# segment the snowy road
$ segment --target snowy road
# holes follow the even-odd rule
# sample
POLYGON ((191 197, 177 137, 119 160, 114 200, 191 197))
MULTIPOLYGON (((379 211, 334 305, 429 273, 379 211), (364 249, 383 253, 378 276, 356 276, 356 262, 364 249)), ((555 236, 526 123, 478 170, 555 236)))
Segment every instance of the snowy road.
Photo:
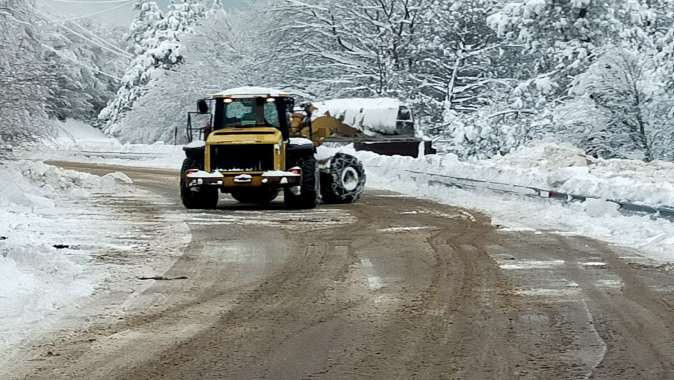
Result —
MULTIPOLYGON (((130 289, 123 314, 99 305, 102 318, 82 329, 58 330, 27 349, 13 368, 0 369, 0 378, 89 379, 286 379, 315 378, 338 379, 373 378, 381 379, 590 378, 613 379, 674 378, 674 278, 670 267, 659 267, 624 251, 586 238, 549 233, 495 229, 485 215, 388 193, 370 191, 358 205, 326 206, 307 212, 286 211, 279 202, 267 210, 241 207, 225 198, 216 212, 186 212, 176 202, 166 203, 164 213, 189 226, 191 241, 163 278, 142 289, 130 289)), ((103 174, 113 170, 124 171, 139 187, 175 201, 177 181, 174 171, 64 164, 68 168, 103 174)), ((128 210, 133 206, 120 199, 108 204, 128 210)))

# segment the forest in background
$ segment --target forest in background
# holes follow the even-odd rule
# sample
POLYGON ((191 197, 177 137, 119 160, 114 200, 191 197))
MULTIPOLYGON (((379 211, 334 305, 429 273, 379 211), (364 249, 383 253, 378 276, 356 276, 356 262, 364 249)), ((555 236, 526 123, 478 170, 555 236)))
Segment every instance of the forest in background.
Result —
POLYGON ((175 128, 183 129, 186 111, 192 109, 197 98, 219 89, 252 84, 283 88, 309 99, 320 100, 343 97, 398 97, 414 107, 419 135, 441 139, 450 151, 462 157, 486 158, 504 154, 534 140, 568 141, 596 157, 674 160, 674 2, 670 0, 379 0, 258 0, 241 9, 225 11, 223 0, 176 0, 164 10, 153 1, 135 0, 137 16, 128 30, 119 30, 78 20, 54 20, 31 1, 0 0, 0 47, 4 53, 0 57, 0 116, 3 120, 0 139, 9 143, 33 137, 46 128, 48 118, 77 118, 93 122, 108 133, 127 141, 149 143, 159 140, 172 142, 175 128))

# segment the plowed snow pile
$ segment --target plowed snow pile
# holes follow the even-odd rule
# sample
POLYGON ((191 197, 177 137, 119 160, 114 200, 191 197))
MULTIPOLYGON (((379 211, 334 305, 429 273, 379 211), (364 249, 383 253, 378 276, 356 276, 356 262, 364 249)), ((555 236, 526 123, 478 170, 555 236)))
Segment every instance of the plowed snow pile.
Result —
POLYGON ((653 206, 674 206, 674 163, 658 161, 649 163, 633 160, 604 160, 588 157, 580 149, 564 144, 543 144, 525 148, 506 156, 489 160, 469 161, 461 161, 454 155, 434 155, 419 159, 407 157, 386 157, 367 152, 358 152, 357 155, 370 167, 385 171, 390 170, 397 172, 409 170, 426 172, 456 177, 525 186, 604 199, 621 200, 653 206))
MULTIPOLYGON (((2 188, 0 195, 0 311, 0 351, 29 334, 36 324, 45 322, 63 307, 76 305, 78 298, 88 296, 93 292, 100 273, 89 268, 91 259, 85 249, 68 245, 74 240, 81 243, 72 235, 88 231, 86 214, 75 215, 83 210, 77 207, 78 202, 88 197, 91 191, 111 191, 132 181, 122 173, 111 174, 101 177, 63 170, 37 162, 24 161, 0 162, 0 181, 2 188)), ((96 239, 96 235, 90 235, 89 239, 96 239)))

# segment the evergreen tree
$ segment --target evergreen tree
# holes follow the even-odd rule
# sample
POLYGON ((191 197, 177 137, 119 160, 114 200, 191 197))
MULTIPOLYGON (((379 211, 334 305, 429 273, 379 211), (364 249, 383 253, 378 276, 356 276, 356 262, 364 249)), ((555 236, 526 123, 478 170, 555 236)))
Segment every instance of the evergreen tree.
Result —
POLYGON ((148 35, 159 21, 163 19, 162 13, 156 1, 148 0, 136 0, 134 7, 137 13, 129 29, 126 39, 130 44, 130 51, 135 55, 143 54, 147 50, 146 42, 150 36, 148 35))
MULTIPOLYGON (((133 59, 122 80, 122 86, 115 97, 99 115, 99 119, 106 124, 106 132, 116 134, 120 128, 120 123, 126 113, 131 110, 135 102, 145 94, 150 82, 162 77, 167 71, 175 70, 177 66, 184 62, 184 58, 181 52, 182 46, 182 37, 187 33, 205 17, 205 9, 199 2, 187 0, 178 2, 174 0, 163 17, 155 17, 156 21, 143 33, 143 39, 140 43, 142 53, 133 59)), ((141 13, 148 6, 140 8, 141 13)))

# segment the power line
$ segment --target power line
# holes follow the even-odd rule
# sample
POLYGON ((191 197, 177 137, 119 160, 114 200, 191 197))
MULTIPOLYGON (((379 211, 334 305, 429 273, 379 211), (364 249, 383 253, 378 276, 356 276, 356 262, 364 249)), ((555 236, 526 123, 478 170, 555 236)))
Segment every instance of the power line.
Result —
POLYGON ((77 27, 81 30, 88 34, 101 43, 102 43, 117 51, 121 54, 122 54, 126 57, 127 56, 131 58, 131 56, 127 54, 127 52, 116 46, 110 42, 92 32, 87 30, 86 28, 79 24, 71 21, 71 23, 77 27))
POLYGON ((59 26, 75 35, 96 46, 103 49, 128 59, 133 59, 133 56, 125 53, 121 53, 121 49, 118 51, 106 46, 79 33, 68 27, 63 24, 60 24, 49 16, 34 7, 30 6, 36 13, 41 15, 45 20, 55 25, 59 26))
MULTIPOLYGON (((77 19, 78 18, 73 18, 69 19, 58 21, 63 26, 65 22, 69 22, 77 27, 84 32, 91 36, 100 43, 102 43, 111 48, 115 50, 119 54, 129 59, 133 59, 128 53, 112 43, 92 32, 87 29, 81 25, 71 20, 77 19)), ((49 8, 57 12, 57 10, 48 4, 44 4, 49 8)), ((104 10, 108 11, 114 8, 118 8, 121 6, 117 6, 112 8, 104 10)), ((128 3, 135 0, 126 0, 128 3)), ((126 3, 121 4, 126 6, 126 3)), ((98 14, 105 12, 102 11, 98 14)), ((57 21, 52 21, 55 23, 57 21)))
POLYGON ((136 0, 125 0, 125 1, 119 4, 109 8, 89 14, 78 16, 73 17, 62 20, 62 22, 68 22, 76 20, 84 19, 97 16, 111 11, 116 10, 125 6, 129 3, 130 3, 136 0))
POLYGON ((98 1, 84 0, 52 0, 50 1, 63 3, 78 4, 114 4, 118 3, 131 2, 128 0, 102 0, 98 1))
MULTIPOLYGON (((62 24, 58 24, 62 28, 90 43, 98 47, 108 51, 119 56, 129 59, 133 59, 134 57, 126 53, 122 53, 121 50, 119 51, 104 45, 84 35, 79 33, 68 27, 62 24)), ((57 24, 55 21, 51 20, 52 23, 57 24)))
POLYGON ((86 65, 81 62, 64 55, 63 55, 58 51, 52 47, 46 44, 42 43, 41 44, 43 47, 53 52, 58 56, 63 59, 65 59, 81 66, 90 70, 98 73, 113 79, 117 81, 122 82, 122 78, 116 76, 112 74, 107 73, 99 69, 86 65))

